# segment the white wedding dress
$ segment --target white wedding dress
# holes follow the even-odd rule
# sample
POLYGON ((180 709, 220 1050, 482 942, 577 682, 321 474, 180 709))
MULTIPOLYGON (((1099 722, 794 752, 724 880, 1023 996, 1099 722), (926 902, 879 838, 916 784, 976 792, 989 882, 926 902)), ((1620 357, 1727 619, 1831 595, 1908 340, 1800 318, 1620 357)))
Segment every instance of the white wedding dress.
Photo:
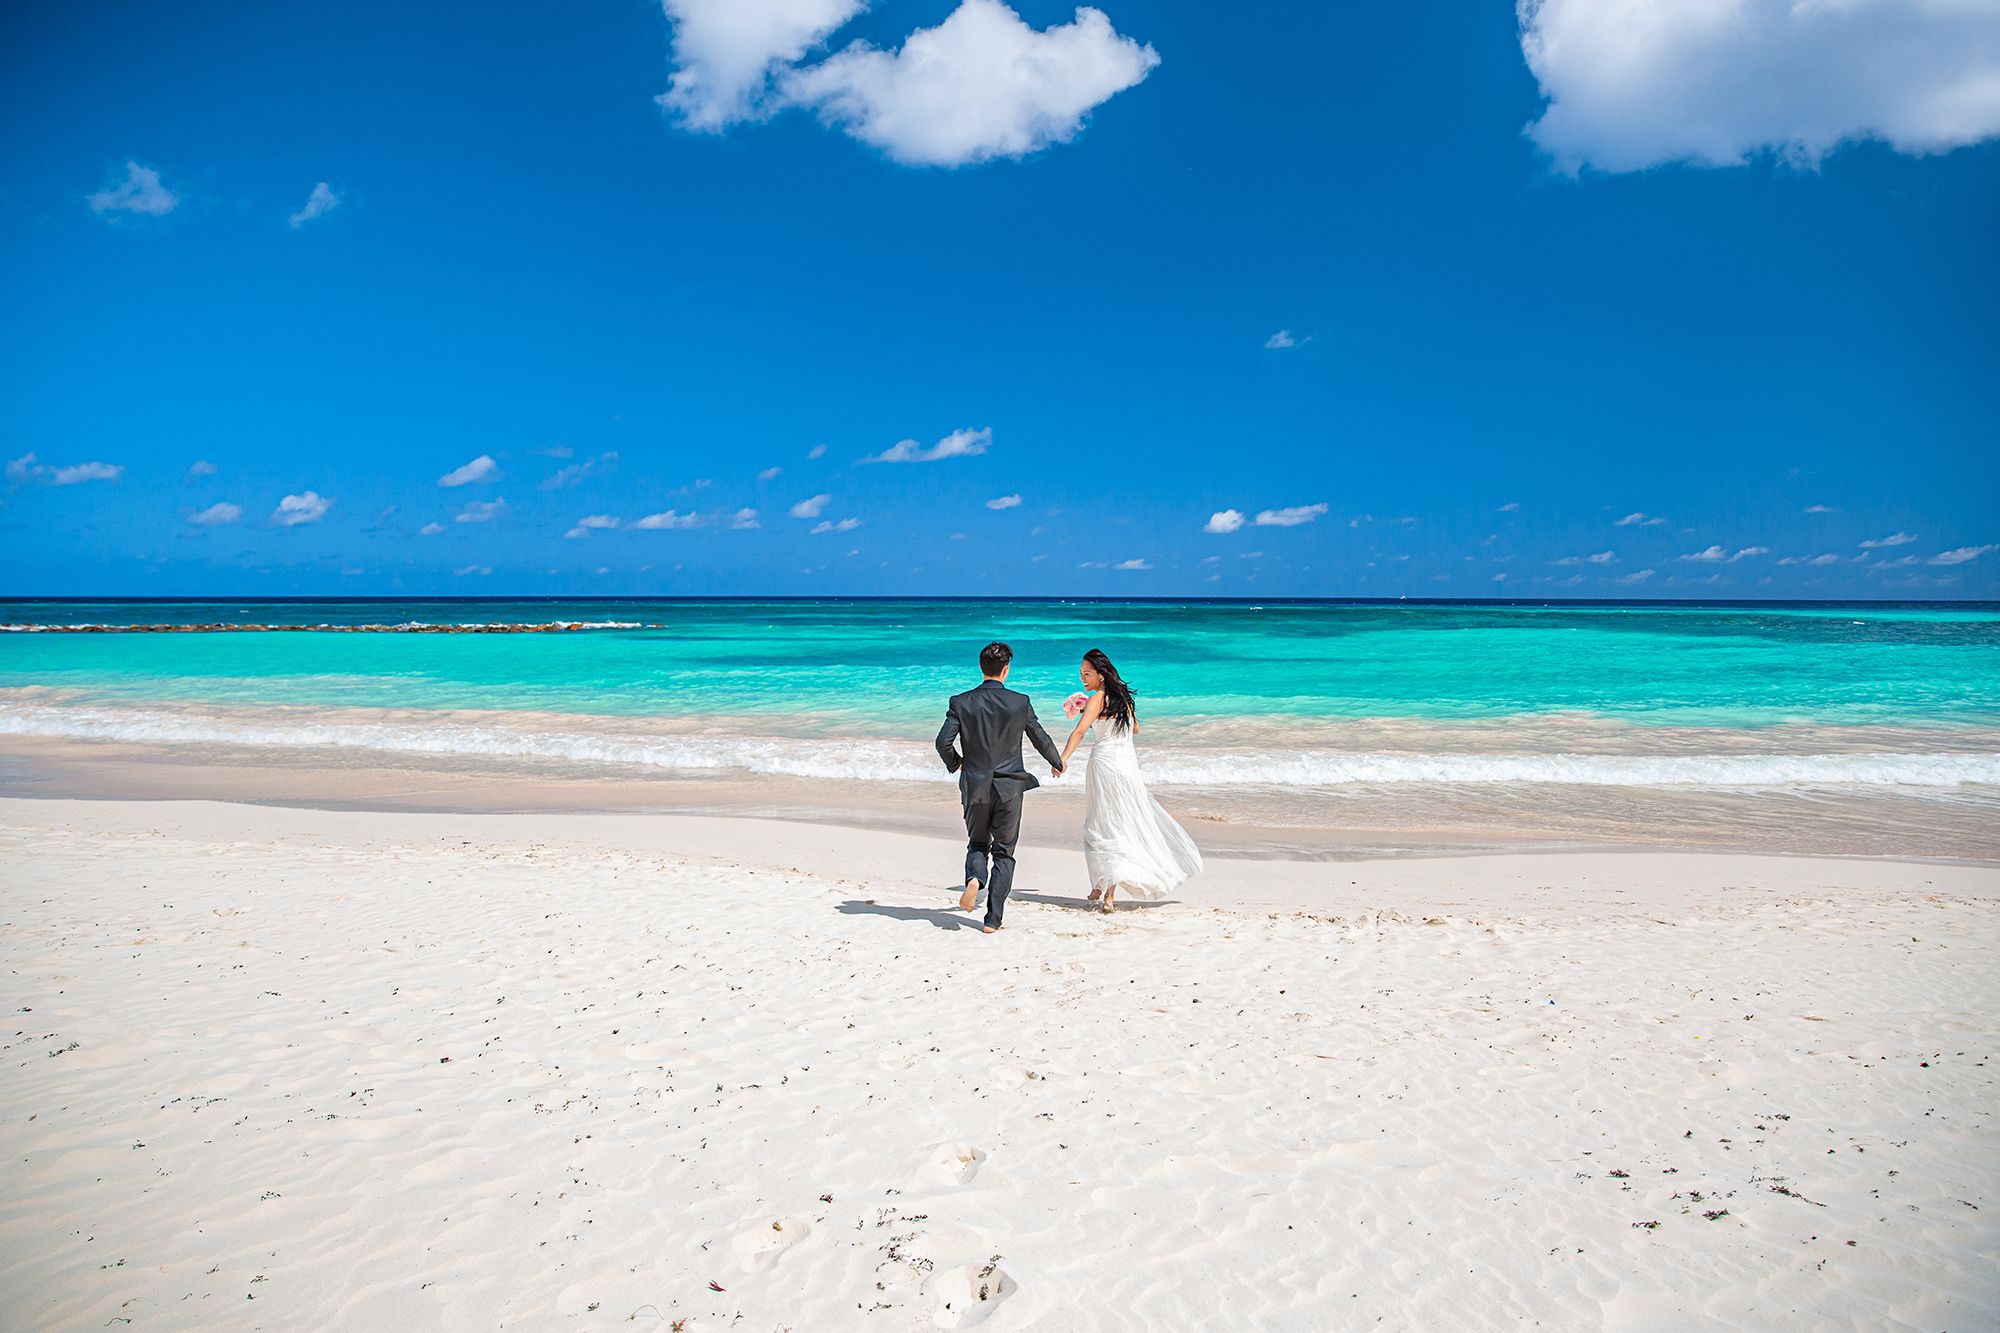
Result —
POLYGON ((1119 894, 1141 899, 1160 899, 1203 870, 1202 857, 1193 840, 1149 793, 1138 767, 1133 734, 1127 727, 1099 719, 1085 774, 1086 814, 1083 834, 1086 865, 1093 891, 1113 887, 1119 894))

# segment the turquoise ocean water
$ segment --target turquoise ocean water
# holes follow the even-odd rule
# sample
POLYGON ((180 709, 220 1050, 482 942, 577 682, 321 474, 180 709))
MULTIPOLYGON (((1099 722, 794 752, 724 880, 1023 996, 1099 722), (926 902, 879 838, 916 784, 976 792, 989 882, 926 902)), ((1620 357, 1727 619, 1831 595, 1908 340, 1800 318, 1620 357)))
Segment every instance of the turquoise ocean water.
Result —
POLYGON ((2000 793, 2000 605, 1575 605, 989 601, 538 601, 0 602, 0 735, 309 753, 422 755, 646 774, 933 782, 943 777, 927 747, 947 695, 977 682, 976 649, 994 637, 1017 651, 1012 684, 1034 695, 1054 732, 1084 649, 1104 648, 1140 690, 1143 752, 1154 783, 1278 806, 1301 793, 1486 791, 1531 787, 1896 794, 1984 812, 2000 793), (551 633, 49 633, 62 625, 523 626, 566 622, 589 628, 551 633))

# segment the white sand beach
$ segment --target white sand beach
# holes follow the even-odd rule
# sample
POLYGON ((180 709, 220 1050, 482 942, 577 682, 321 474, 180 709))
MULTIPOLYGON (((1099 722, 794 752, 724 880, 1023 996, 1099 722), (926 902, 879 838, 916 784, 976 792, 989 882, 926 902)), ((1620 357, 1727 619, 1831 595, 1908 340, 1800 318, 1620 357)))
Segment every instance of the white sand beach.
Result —
POLYGON ((1179 901, 1102 916, 1077 910, 1081 856, 1031 848, 999 936, 950 910, 958 847, 912 834, 721 818, 332 812, 219 804, 0 800, 0 996, 12 1018, 0 1084, 0 1286, 10 1328, 1199 1329, 1985 1329, 2000 1324, 1999 872, 1984 866, 1644 852, 1317 863, 1221 860, 1179 901))

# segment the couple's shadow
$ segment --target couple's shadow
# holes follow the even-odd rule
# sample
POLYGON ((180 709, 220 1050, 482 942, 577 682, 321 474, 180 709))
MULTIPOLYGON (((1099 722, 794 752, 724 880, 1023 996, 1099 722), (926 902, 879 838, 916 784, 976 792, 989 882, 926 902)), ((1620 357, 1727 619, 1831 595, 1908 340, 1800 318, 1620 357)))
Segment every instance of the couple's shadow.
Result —
MULTIPOLYGON (((836 910, 845 915, 871 915, 902 921, 926 923, 941 930, 980 929, 983 913, 976 907, 973 913, 960 912, 954 908, 926 908, 885 904, 867 900, 850 899, 839 904, 836 910)), ((1009 903, 1031 902, 1098 914, 1098 907, 1082 898, 1014 890, 1008 897, 1009 903)), ((950 886, 945 891, 954 894, 960 891, 959 886, 950 886)))

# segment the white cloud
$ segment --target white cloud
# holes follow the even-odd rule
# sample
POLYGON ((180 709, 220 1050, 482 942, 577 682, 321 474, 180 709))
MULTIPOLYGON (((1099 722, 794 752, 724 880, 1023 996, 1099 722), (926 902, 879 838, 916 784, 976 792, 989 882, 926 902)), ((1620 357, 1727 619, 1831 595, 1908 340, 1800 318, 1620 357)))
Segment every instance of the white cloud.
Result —
POLYGON ((1267 350, 1276 350, 1292 348, 1298 345, 1289 329, 1281 329, 1269 336, 1263 347, 1267 350))
POLYGON ((989 499, 984 506, 991 510, 999 511, 1019 507, 1022 503, 1022 497, 1018 493, 989 499))
POLYGON ((49 485, 62 486, 97 480, 118 480, 125 469, 122 465, 114 465, 96 461, 59 467, 49 470, 47 478, 49 485))
POLYGON ((819 535, 827 533, 842 533, 851 531, 863 525, 862 520, 854 517, 847 517, 836 522, 831 520, 819 522, 811 530, 811 535, 819 535))
POLYGON ((1619 578, 1617 582, 1624 585, 1633 585, 1645 582, 1654 576, 1655 572, 1651 567, 1630 573, 1619 578))
POLYGON ((455 518, 456 523, 486 523, 504 514, 508 507, 504 498, 497 498, 491 501, 477 501, 469 503, 455 518))
POLYGON ((812 447, 808 452, 806 456, 809 460, 816 460, 821 458, 827 453, 827 447, 824 443, 812 447))
POLYGON ((926 449, 913 439, 903 439, 880 454, 861 459, 862 463, 928 462, 984 454, 991 445, 991 428, 976 430, 961 427, 926 449))
POLYGON ((287 222, 293 229, 297 229, 331 211, 341 203, 341 197, 330 188, 327 182, 321 181, 314 186, 305 204, 296 212, 288 216, 287 222))
POLYGON ((1656 516, 1650 516, 1642 512, 1633 512, 1616 521, 1615 526, 1654 526, 1664 524, 1666 519, 1656 516))
POLYGON ((1507 572, 1500 572, 1493 575, 1491 581, 1496 582, 1503 582, 1507 580, 1509 576, 1507 572))
POLYGON ((1520 507, 1519 502, 1510 502, 1498 507, 1495 512, 1506 513, 1519 511, 1520 507))
POLYGON ((1908 544, 1917 540, 1915 535, 1907 532, 1899 531, 1883 538, 1864 540, 1857 544, 1862 549, 1873 549, 1888 548, 1908 544))
POLYGON ((1673 162, 1733 166, 1769 149, 1810 164, 1845 142, 1874 138, 1912 155, 1941 152, 2000 135, 2000 18, 1990 0, 1518 0, 1522 50, 1548 104, 1527 132, 1562 170, 1631 171, 1673 162))
POLYGON ((284 496, 268 520, 277 525, 289 527, 313 523, 321 520, 334 504, 334 500, 321 496, 313 490, 307 490, 300 494, 284 496))
POLYGON ((576 524, 564 533, 565 538, 574 539, 586 537, 592 530, 609 530, 619 528, 621 521, 618 517, 606 514, 595 514, 581 517, 576 524))
POLYGON ((866 7, 866 0, 664 0, 663 9, 673 28, 673 72, 668 91, 656 99, 690 129, 717 132, 736 121, 768 115, 773 71, 796 63, 835 30, 866 7))
POLYGON ((191 515, 188 521, 195 526, 208 527, 222 526, 239 521, 243 512, 240 506, 227 502, 219 502, 191 515))
POLYGON ((667 530, 688 529, 698 526, 701 520, 699 514, 691 512, 684 514, 671 509, 646 516, 634 521, 631 526, 639 530, 667 530))
POLYGON ((1254 520, 1257 525, 1289 527, 1312 522, 1328 511, 1328 505, 1324 503, 1265 510, 1259 512, 1254 520))
POLYGON ((819 494, 796 503, 788 511, 791 517, 803 519, 814 519, 819 518, 832 497, 828 494, 819 494))
POLYGON ((157 217, 171 213, 180 202, 179 197, 164 187, 157 171, 140 165, 135 161, 127 161, 125 180, 86 197, 91 210, 100 214, 125 213, 157 217))
MULTIPOLYGON (((561 489, 577 484, 600 471, 607 472, 616 470, 620 455, 615 451, 608 451, 577 463, 569 464, 559 469, 539 483, 539 490, 561 489)), ((566 451, 562 456, 569 456, 566 451)))
POLYGON ((434 521, 426 524, 418 532, 419 536, 427 537, 441 534, 448 530, 442 524, 434 521))
POLYGON ((760 471, 757 475, 759 481, 770 481, 775 479, 782 473, 782 467, 772 466, 760 471))
POLYGON ((1931 558, 1930 563, 1934 565, 1951 566, 1969 562, 1996 550, 2000 550, 2000 545, 1986 544, 1984 545, 1966 546, 1942 552, 1931 558))
POLYGON ((199 478, 216 475, 218 471, 216 465, 206 460, 198 460, 188 469, 184 480, 191 481, 199 478))
POLYGON ((1733 563, 1748 558, 1769 554, 1769 548, 1762 546, 1747 546, 1739 549, 1732 553, 1725 547, 1718 545, 1712 545, 1701 551, 1682 555, 1678 558, 1683 561, 1712 563, 1721 562, 1733 563))
POLYGON ((1150 570, 1155 567, 1149 562, 1141 558, 1133 558, 1118 563, 1112 567, 1117 570, 1128 571, 1139 571, 1150 570))
POLYGON ((782 100, 816 110, 821 119, 906 165, 956 166, 999 158, 1017 158, 1075 137, 1089 112, 1119 92, 1140 83, 1160 61, 1156 51, 1116 32, 1102 10, 1080 6, 1071 22, 1036 31, 1002 0, 965 0, 937 27, 912 31, 897 50, 881 50, 859 40, 818 64, 786 70, 777 80, 782 100))
POLYGON ((744 507, 729 515, 727 521, 730 529, 741 531, 761 528, 756 508, 744 507))
POLYGON ((498 475, 497 464, 491 456, 483 454, 439 477, 437 483, 441 487, 451 488, 492 479, 498 475))
POLYGON ((124 471, 124 466, 94 461, 56 467, 40 463, 35 453, 30 452, 18 458, 7 461, 5 475, 7 482, 19 484, 33 481, 52 486, 64 486, 99 480, 118 480, 124 471))
POLYGON ((454 575, 460 577, 482 577, 492 574, 492 566, 480 564, 470 564, 453 570, 454 575))
POLYGON ((1239 510, 1227 509, 1213 513, 1203 528, 1204 532, 1214 534, 1226 534, 1238 531, 1245 524, 1245 517, 1239 510))
POLYGON ((1830 514, 1839 512, 1836 508, 1820 504, 1815 504, 1806 507, 1803 512, 1807 514, 1830 514))
POLYGON ((1798 566, 1822 567, 1838 563, 1841 558, 1838 554, 1827 553, 1815 556, 1789 556, 1780 559, 1777 563, 1782 566, 1798 566))
POLYGON ((1572 566, 1588 564, 1606 564, 1614 562, 1617 558, 1615 552, 1608 550, 1586 555, 1563 557, 1552 562, 1559 566, 1572 566))

